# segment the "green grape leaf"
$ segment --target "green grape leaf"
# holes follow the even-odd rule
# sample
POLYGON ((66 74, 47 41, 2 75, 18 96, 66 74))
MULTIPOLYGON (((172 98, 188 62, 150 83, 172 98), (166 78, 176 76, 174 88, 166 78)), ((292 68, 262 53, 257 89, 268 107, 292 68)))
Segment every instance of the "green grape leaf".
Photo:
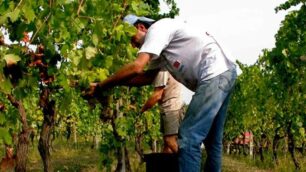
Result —
POLYGON ((13 144, 12 143, 12 138, 8 130, 4 128, 0 128, 0 140, 1 138, 4 142, 5 143, 9 145, 13 144))
POLYGON ((9 18, 10 18, 12 22, 14 22, 18 19, 20 14, 20 10, 18 9, 15 10, 7 14, 9 18))
POLYGON ((81 51, 79 50, 75 51, 73 51, 70 53, 68 55, 74 65, 77 66, 79 64, 82 57, 81 51))
POLYGON ((302 127, 303 125, 303 123, 302 122, 298 122, 297 125, 298 127, 302 127))
POLYGON ((305 137, 305 128, 299 128, 299 134, 303 137, 305 137))
POLYGON ((13 92, 15 95, 17 99, 22 99, 26 97, 27 96, 26 89, 22 87, 19 87, 15 88, 13 92))
POLYGON ((21 60, 19 56, 14 54, 6 54, 4 57, 5 60, 7 64, 15 64, 19 61, 21 60))
POLYGON ((69 80, 64 76, 66 75, 60 74, 57 78, 57 79, 59 82, 61 86, 63 86, 64 89, 68 89, 69 87, 69 80))
POLYGON ((2 79, 2 81, 0 81, 0 91, 6 94, 10 94, 13 87, 12 86, 11 82, 7 79, 2 79))
POLYGON ((133 26, 130 26, 130 25, 126 23, 124 28, 125 34, 126 32, 128 36, 132 36, 136 34, 137 29, 133 26))
POLYGON ((0 17, 0 25, 3 25, 7 20, 7 16, 5 15, 1 16, 0 17))
POLYGON ((60 50, 60 51, 63 56, 66 56, 68 54, 69 46, 66 44, 62 46, 60 50))
POLYGON ((99 40, 97 34, 93 34, 92 37, 92 41, 95 46, 97 46, 99 42, 99 40))
POLYGON ((85 56, 87 60, 88 58, 88 60, 94 57, 95 57, 95 56, 97 53, 97 49, 93 47, 88 46, 90 47, 85 48, 85 56))
POLYGON ((113 64, 113 56, 107 56, 104 60, 104 64, 105 68, 110 68, 113 64))
POLYGON ((22 10, 22 12, 23 12, 25 17, 28 21, 28 23, 32 22, 35 18, 36 17, 33 9, 30 5, 25 5, 22 10))
POLYGON ((106 69, 101 69, 101 68, 97 70, 97 75, 100 81, 102 81, 106 79, 109 74, 109 71, 106 69))
POLYGON ((66 27, 65 27, 62 25, 60 33, 60 39, 66 40, 70 38, 70 34, 66 27))
POLYGON ((0 125, 3 125, 5 123, 6 119, 4 114, 2 113, 0 113, 0 125))

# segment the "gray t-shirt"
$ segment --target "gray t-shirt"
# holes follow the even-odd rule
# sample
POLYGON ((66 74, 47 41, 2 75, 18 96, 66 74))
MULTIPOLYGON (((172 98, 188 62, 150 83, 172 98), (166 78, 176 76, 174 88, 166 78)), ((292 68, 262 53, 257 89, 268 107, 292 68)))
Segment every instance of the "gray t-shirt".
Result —
POLYGON ((164 91, 162 97, 162 98, 159 103, 161 113, 166 113, 166 112, 178 110, 182 108, 183 104, 181 96, 181 84, 174 79, 166 70, 161 70, 157 75, 154 81, 153 82, 153 86, 156 87, 164 87, 164 91))
POLYGON ((154 61, 158 61, 157 63, 164 65, 174 78, 194 92, 198 86, 202 81, 210 79, 234 67, 234 63, 230 61, 214 38, 204 32, 202 33, 190 27, 185 23, 176 19, 170 19, 166 18, 158 21, 149 28, 145 38, 144 43, 138 53, 144 52, 152 54, 154 56, 151 60, 151 64, 154 64, 154 61))

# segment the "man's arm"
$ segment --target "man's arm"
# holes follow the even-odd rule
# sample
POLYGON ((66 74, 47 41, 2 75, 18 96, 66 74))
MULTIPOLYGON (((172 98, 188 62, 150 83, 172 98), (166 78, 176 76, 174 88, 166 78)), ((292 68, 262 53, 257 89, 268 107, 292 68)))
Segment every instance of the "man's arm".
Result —
POLYGON ((154 90, 153 94, 151 96, 144 105, 141 110, 141 114, 142 113, 153 107, 158 101, 162 99, 163 94, 164 90, 164 87, 156 87, 154 90))
POLYGON ((154 80, 157 74, 160 70, 161 69, 156 69, 152 70, 148 70, 140 74, 139 74, 132 78, 128 80, 123 83, 122 84, 122 85, 129 86, 133 86, 138 87, 152 84, 152 83, 154 80))
POLYGON ((111 88, 118 85, 122 85, 127 81, 140 74, 142 74, 145 67, 148 63, 150 59, 150 54, 146 53, 140 53, 135 61, 124 66, 120 69, 113 75, 109 77, 105 80, 100 83, 96 86, 102 89, 105 88, 111 88))

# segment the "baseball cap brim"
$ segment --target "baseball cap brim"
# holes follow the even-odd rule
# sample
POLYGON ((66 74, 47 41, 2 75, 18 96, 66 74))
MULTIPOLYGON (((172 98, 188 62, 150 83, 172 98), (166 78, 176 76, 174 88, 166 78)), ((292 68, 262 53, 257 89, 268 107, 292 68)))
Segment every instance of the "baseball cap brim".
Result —
POLYGON ((130 23, 128 24, 133 25, 138 21, 139 21, 147 23, 151 23, 155 21, 155 20, 142 16, 139 16, 141 17, 132 14, 128 14, 130 15, 125 16, 123 20, 125 22, 130 23))

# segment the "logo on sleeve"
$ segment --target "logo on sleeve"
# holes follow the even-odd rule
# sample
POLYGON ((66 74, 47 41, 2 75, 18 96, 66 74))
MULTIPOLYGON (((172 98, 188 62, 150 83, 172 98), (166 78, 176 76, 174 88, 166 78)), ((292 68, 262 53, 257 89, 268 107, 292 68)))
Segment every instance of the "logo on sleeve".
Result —
POLYGON ((179 68, 181 64, 177 59, 173 64, 173 67, 177 69, 179 69, 179 68))

